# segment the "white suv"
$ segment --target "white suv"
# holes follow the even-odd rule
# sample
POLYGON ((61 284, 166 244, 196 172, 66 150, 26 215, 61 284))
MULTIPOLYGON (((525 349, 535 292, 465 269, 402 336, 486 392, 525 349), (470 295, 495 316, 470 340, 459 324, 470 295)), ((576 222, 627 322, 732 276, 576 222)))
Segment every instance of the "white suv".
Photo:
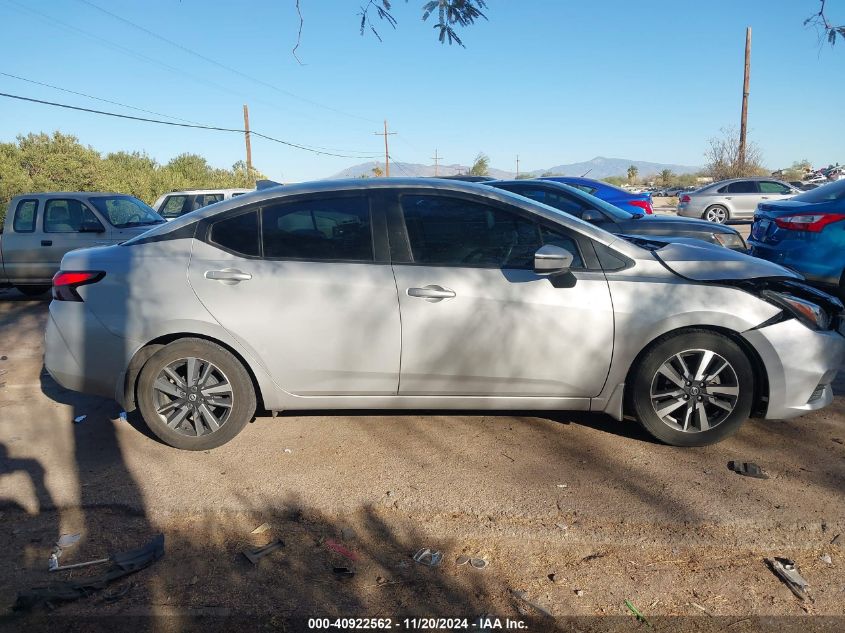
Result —
POLYGON ((217 189, 215 190, 179 190, 170 192, 159 197, 152 207, 163 217, 169 221, 194 210, 253 191, 252 189, 217 189))

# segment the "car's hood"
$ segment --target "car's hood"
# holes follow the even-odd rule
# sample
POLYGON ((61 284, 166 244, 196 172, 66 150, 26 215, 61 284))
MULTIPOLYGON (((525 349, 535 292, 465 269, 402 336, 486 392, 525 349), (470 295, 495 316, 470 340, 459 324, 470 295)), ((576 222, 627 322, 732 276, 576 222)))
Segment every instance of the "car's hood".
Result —
POLYGON ((643 216, 629 221, 625 221, 626 226, 636 227, 640 224, 646 228, 652 225, 661 229, 676 228, 682 228, 710 233, 735 233, 737 231, 731 227, 700 219, 663 215, 643 215, 643 216))
POLYGON ((718 246, 697 240, 690 240, 675 241, 653 251, 653 255, 668 268, 680 276, 697 281, 718 281, 763 278, 780 278, 803 279, 802 276, 789 269, 771 262, 718 246))

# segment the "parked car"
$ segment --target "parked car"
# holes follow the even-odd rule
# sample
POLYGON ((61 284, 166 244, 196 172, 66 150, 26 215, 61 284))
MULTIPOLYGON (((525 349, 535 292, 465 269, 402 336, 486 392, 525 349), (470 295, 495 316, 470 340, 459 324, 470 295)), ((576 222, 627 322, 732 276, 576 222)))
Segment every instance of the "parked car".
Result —
POLYGON ((845 297, 845 180, 840 180, 801 194, 785 201, 760 203, 752 225, 750 243, 754 255, 780 264, 799 272, 810 281, 831 289, 841 297, 845 297))
POLYGON ((521 195, 555 208, 562 212, 579 218, 614 234, 643 235, 700 239, 736 250, 745 251, 746 245, 741 235, 735 229, 697 219, 680 218, 676 216, 658 215, 646 215, 642 212, 634 213, 623 210, 581 190, 559 182, 536 179, 530 180, 491 181, 484 184, 521 195))
POLYGON ((441 180, 397 178, 317 182, 253 192, 182 217, 120 245, 69 252, 55 278, 45 341, 45 368, 65 388, 116 398, 127 412, 137 408, 153 433, 173 447, 207 450, 233 439, 253 416, 258 402, 265 410, 366 409, 564 409, 603 411, 622 421, 623 402, 653 436, 676 446, 714 443, 734 432, 750 414, 781 420, 827 406, 833 399, 831 383, 845 356, 845 338, 839 334, 843 303, 802 283, 798 275, 776 264, 701 242, 671 243, 654 238, 622 238, 527 198, 484 185, 441 180))
POLYGON ((770 178, 736 178, 722 181, 708 185, 680 196, 677 212, 679 216, 702 218, 710 222, 721 223, 732 221, 753 219, 758 203, 770 200, 784 200, 801 193, 798 189, 786 183, 770 178))
POLYGON ((589 194, 599 198, 621 209, 635 213, 653 214, 653 209, 651 195, 646 193, 632 193, 605 182, 586 178, 562 176, 564 177, 546 177, 542 179, 566 184, 579 189, 589 194))
POLYGON ((819 185, 815 183, 809 183, 802 181, 789 181, 789 184, 799 190, 804 191, 808 191, 817 188, 819 185))
POLYGON ((153 206, 158 213, 167 220, 171 220, 184 214, 212 204, 248 193, 254 189, 218 189, 214 190, 179 190, 170 192, 159 197, 153 206))
POLYGON ((0 286, 14 286, 24 294, 34 296, 50 290, 52 276, 58 271, 62 257, 70 250, 101 245, 110 245, 127 240, 165 221, 146 204, 131 196, 114 193, 80 192, 26 193, 15 197, 9 203, 4 225, 0 232, 0 286))
POLYGON ((487 182, 495 179, 491 177, 487 176, 480 176, 464 174, 456 174, 458 175, 442 176, 437 177, 448 180, 455 180, 467 182, 487 182))

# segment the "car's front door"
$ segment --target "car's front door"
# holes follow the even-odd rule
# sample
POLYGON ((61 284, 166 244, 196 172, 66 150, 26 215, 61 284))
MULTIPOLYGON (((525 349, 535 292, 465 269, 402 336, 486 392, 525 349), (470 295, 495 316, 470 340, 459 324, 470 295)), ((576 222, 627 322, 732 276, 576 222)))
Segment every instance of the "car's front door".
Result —
POLYGON ((759 181, 760 199, 763 201, 780 200, 787 199, 796 195, 796 192, 788 186, 783 183, 775 181, 759 181))
POLYGON ((585 256, 576 234, 539 220, 508 205, 478 197, 422 192, 404 194, 388 206, 390 233, 402 323, 402 355, 399 395, 593 397, 601 391, 609 369, 613 344, 613 314, 607 282, 602 272, 587 270, 585 256), (554 244, 570 250, 574 257, 572 273, 553 279, 533 272, 533 255, 542 244, 554 244))
POLYGON ((375 221, 378 211, 371 212, 369 196, 333 194, 324 198, 279 199, 210 218, 202 223, 189 265, 189 280, 199 299, 218 322, 267 368, 277 385, 286 392, 303 396, 330 395, 396 395, 398 387, 400 352, 400 324, 395 282, 389 262, 383 222, 375 221))
POLYGON ((59 270, 62 257, 71 250, 109 244, 109 237, 103 221, 84 203, 77 199, 62 199, 55 198, 46 200, 44 207, 40 254, 46 270, 52 270, 46 278, 49 278, 59 270))

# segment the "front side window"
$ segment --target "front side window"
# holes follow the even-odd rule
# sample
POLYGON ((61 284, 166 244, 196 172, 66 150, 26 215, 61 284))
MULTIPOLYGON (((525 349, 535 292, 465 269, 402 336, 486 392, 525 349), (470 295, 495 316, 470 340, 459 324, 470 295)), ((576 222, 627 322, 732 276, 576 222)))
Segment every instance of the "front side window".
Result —
POLYGON ((88 199, 96 209, 107 218, 110 223, 117 228, 125 228, 139 226, 151 226, 165 222, 151 207, 131 196, 101 196, 88 199))
POLYGON ((45 206, 44 223, 44 231, 48 233, 104 232, 105 228, 93 212, 80 201, 71 199, 55 199, 47 201, 45 206))
POLYGON ((176 218, 183 214, 184 209, 187 196, 183 195, 176 195, 167 197, 159 212, 162 217, 170 219, 176 218))
POLYGON ((785 185, 777 182, 769 181, 762 181, 759 183, 760 193, 767 194, 787 195, 793 192, 791 189, 785 185))
POLYGON ((21 200, 18 204, 15 213, 13 224, 14 231, 20 233, 29 232, 33 232, 35 227, 37 204, 37 200, 21 200))
POLYGON ((297 202, 284 202, 262 208, 262 237, 264 258, 286 258, 325 261, 351 261, 370 262, 374 260, 369 204, 366 197, 345 197, 312 200, 297 202))
POLYGON ((414 262, 421 264, 463 266, 479 266, 495 268, 533 268, 534 253, 541 245, 538 225, 520 216, 488 205, 456 198, 425 195, 405 195, 400 199, 414 262))
POLYGON ((737 181, 727 185, 726 193, 731 194, 741 194, 756 193, 758 192, 757 183, 754 181, 737 181))
POLYGON ((196 210, 223 200, 225 195, 222 193, 214 193, 212 194, 200 194, 195 196, 193 209, 196 210))
POLYGON ((214 222, 211 227, 209 237, 211 242, 237 254, 255 257, 259 256, 259 234, 258 211, 253 211, 214 222))
POLYGON ((544 245, 549 244, 563 248, 570 252, 573 256, 573 261, 571 265, 572 269, 579 269, 584 267, 582 256, 575 240, 559 231, 554 230, 544 226, 541 229, 541 237, 544 245))

